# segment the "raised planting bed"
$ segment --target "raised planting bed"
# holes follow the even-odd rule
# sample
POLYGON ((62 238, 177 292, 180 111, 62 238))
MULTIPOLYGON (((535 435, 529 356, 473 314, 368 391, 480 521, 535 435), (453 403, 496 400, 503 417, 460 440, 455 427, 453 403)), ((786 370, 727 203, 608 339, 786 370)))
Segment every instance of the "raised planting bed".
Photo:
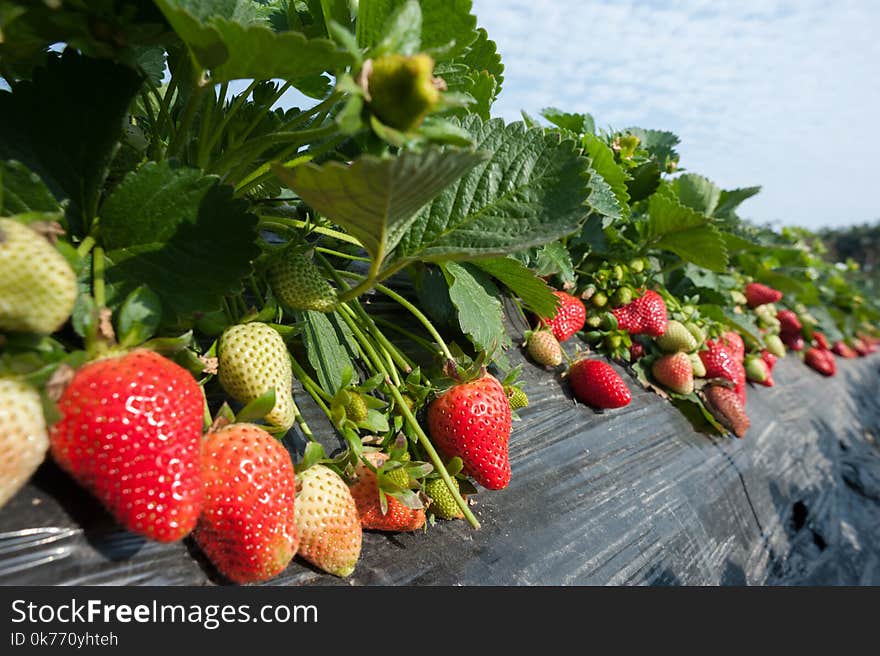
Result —
MULTIPOLYGON (((425 532, 390 535, 366 531, 362 556, 353 575, 345 581, 320 573, 297 559, 272 585, 396 585, 763 584, 880 584, 880 366, 880 355, 840 362, 837 376, 824 380, 791 355, 777 365, 776 388, 749 388, 750 431, 745 439, 716 438, 696 433, 680 413, 666 401, 632 383, 634 398, 631 406, 602 414, 574 402, 558 379, 527 364, 524 373, 531 399, 511 437, 512 482, 505 491, 478 494, 472 507, 483 527, 475 532, 464 522, 442 522, 425 532)), ((118 528, 97 502, 48 462, 0 514, 0 584, 106 584, 203 585, 222 581, 189 541, 171 545, 153 543, 118 528)))

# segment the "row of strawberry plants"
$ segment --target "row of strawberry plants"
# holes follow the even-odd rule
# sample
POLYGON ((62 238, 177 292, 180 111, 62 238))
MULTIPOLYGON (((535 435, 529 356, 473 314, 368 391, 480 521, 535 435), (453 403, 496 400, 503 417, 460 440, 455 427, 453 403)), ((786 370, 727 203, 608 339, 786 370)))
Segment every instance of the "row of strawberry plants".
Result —
POLYGON ((655 130, 597 130, 591 116, 551 110, 509 125, 489 115, 504 79, 500 56, 464 0, 348 3, 166 0, 101 4, 72 1, 44 4, 12 2, 1 23, 0 71, 10 90, 0 93, 0 451, 0 506, 20 489, 47 455, 86 488, 128 529, 166 543, 190 536, 224 576, 239 583, 272 579, 298 555, 330 573, 347 577, 359 560, 363 530, 414 531, 441 519, 479 523, 470 502, 478 487, 502 490, 512 478, 507 446, 516 414, 529 400, 505 354, 513 345, 504 312, 520 313, 530 325, 523 346, 538 366, 561 368, 576 397, 596 409, 629 404, 631 390, 601 354, 628 366, 636 380, 666 396, 702 431, 746 433, 746 380, 772 385, 772 366, 787 346, 824 374, 834 374, 834 359, 876 349, 878 306, 851 284, 846 271, 821 260, 818 243, 806 232, 758 229, 737 217, 736 208, 759 189, 726 190, 679 168, 675 135, 655 130), (276 109, 288 88, 315 99, 307 109, 276 109), (310 426, 299 409, 306 402, 327 418, 310 426), (573 355, 559 346, 565 340, 580 345, 573 355), (236 79, 248 81, 242 92, 229 91, 236 79))

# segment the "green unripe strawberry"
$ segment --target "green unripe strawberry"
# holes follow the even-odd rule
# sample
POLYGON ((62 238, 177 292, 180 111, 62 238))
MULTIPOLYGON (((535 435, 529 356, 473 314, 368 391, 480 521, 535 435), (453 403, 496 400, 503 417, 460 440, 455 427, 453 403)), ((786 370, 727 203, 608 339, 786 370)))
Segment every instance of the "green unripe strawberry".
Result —
POLYGON ((612 276, 615 281, 622 281, 624 274, 624 270, 622 266, 616 263, 612 268, 611 272, 612 276))
POLYGON ((586 325, 592 328, 599 328, 603 323, 603 319, 602 315, 592 315, 586 318, 586 325))
POLYGON ((786 353, 785 347, 779 335, 764 335, 764 342, 768 351, 779 358, 784 357, 786 353))
POLYGON ((397 467, 397 468, 386 471, 384 473, 386 479, 401 488, 408 488, 410 484, 410 477, 405 468, 406 467, 397 467))
POLYGON ((505 386, 504 391, 507 396, 511 410, 516 410, 522 408, 527 407, 529 403, 528 396, 522 388, 514 386, 505 386))
POLYGON ((707 371, 705 365, 699 355, 699 353, 691 353, 687 355, 691 361, 693 372, 694 377, 705 377, 707 371))
POLYGON ((620 334, 609 334, 605 336, 604 342, 606 347, 610 350, 614 350, 620 347, 622 342, 622 338, 620 334))
POLYGON ((349 400, 345 407, 346 417, 356 423, 364 422, 368 416, 368 407, 363 397, 359 394, 355 392, 348 392, 349 400))
POLYGON ((429 55, 421 53, 411 56, 392 54, 381 56, 372 61, 372 68, 367 81, 371 108, 374 113, 384 124, 401 131, 406 132, 416 129, 440 100, 440 91, 435 83, 433 75, 434 61, 429 55))
POLYGON ((598 291, 591 297, 590 301, 592 305, 599 308, 603 307, 607 304, 608 300, 607 296, 604 292, 598 291))
POLYGON ((265 417, 266 421, 281 428, 288 429, 294 424, 296 413, 292 390, 292 369, 287 348, 279 333, 268 325, 256 322, 232 326, 224 332, 218 344, 218 368, 219 380, 225 391, 240 403, 247 404, 274 388, 276 400, 275 406, 265 417))
POLYGON ((626 305, 632 301, 633 295, 631 288, 627 287, 619 287, 614 293, 611 298, 611 303, 613 307, 618 307, 626 305))
MULTIPOLYGON (((424 488, 425 494, 432 500, 428 510, 434 513, 435 516, 444 519, 459 519, 463 517, 463 513, 457 504, 452 494, 445 483, 442 478, 432 478, 427 481, 424 488)), ((452 478, 453 487, 458 491, 459 487, 457 479, 452 478)))
POLYGON ((697 341, 685 325, 678 321, 674 320, 669 320, 664 334, 656 339, 656 343, 665 353, 686 352, 694 351, 698 346, 697 341))
POLYGON ((324 276, 308 255, 294 250, 284 250, 273 257, 266 271, 267 276, 274 295, 286 307, 296 310, 311 310, 321 312, 330 312, 335 308, 337 301, 336 291, 324 276))
POLYGON ((689 331, 696 341, 698 346, 704 344, 706 336, 704 330, 697 324, 693 322, 688 322, 684 324, 688 331, 689 331))
POLYGON ((762 383, 766 381, 769 375, 769 371, 766 363, 762 358, 751 356, 745 359, 745 368, 747 379, 751 381, 762 383))
POLYGON ((636 273, 640 273, 644 271, 645 265, 644 260, 640 258, 636 258, 630 261, 629 265, 630 270, 636 273))
POLYGON ((57 331, 66 321, 72 312, 77 293, 76 276, 68 262, 46 239, 30 228, 12 219, 0 218, 0 330, 43 333, 47 334, 57 331))

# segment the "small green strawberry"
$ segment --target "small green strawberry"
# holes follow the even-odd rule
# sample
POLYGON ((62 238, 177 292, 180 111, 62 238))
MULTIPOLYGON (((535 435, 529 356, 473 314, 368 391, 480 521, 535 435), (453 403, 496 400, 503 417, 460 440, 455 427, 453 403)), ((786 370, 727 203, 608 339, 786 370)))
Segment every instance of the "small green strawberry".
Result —
POLYGON ((296 414, 292 390, 292 369, 287 348, 279 333, 268 325, 256 321, 231 327, 221 337, 218 346, 218 366, 220 382, 226 392, 241 403, 247 404, 274 388, 276 400, 274 408, 264 417, 270 424, 288 430, 295 422, 296 414))
POLYGON ((528 406, 529 402, 528 396, 524 390, 517 386, 505 386, 505 393, 507 396, 511 410, 517 410, 528 406))
POLYGON ((350 391, 348 393, 349 400, 345 407, 346 418, 356 423, 364 422, 367 419, 369 410, 367 404, 362 395, 356 392, 350 391))
MULTIPOLYGON (((428 510, 441 519, 459 519, 463 518, 463 514, 446 484, 442 478, 432 478, 425 483, 424 492, 431 500, 428 510)), ((453 477, 452 480, 453 486, 458 492, 459 486, 457 479, 453 477)))
POLYGON ((779 358, 784 357, 786 353, 785 347, 779 335, 764 335, 764 342, 768 351, 779 358))
POLYGON ((699 355, 699 353, 689 353, 688 356, 692 365, 694 378, 695 377, 703 378, 706 374, 706 369, 705 365, 699 355))
POLYGON ((527 338, 527 351, 530 357, 538 364, 544 366, 559 366, 563 359, 561 347, 555 336, 548 330, 537 330, 530 333, 527 338))
POLYGON ((698 346, 702 345, 705 341, 706 337, 705 330, 696 323, 692 321, 689 321, 684 324, 688 331, 693 336, 696 341, 698 346))
POLYGON ((404 489, 409 488, 411 480, 409 475, 405 467, 402 466, 382 471, 385 479, 397 486, 404 489))
POLYGON ((28 480, 44 459, 49 445, 48 435, 41 402, 37 391, 26 384, 12 379, 0 378, 0 508, 4 505, 28 480))
POLYGON ((43 333, 48 334, 56 331, 66 322, 72 312, 77 293, 76 276, 66 259, 43 237, 29 227, 9 218, 0 218, 0 330, 43 333))
POLYGON ((335 308, 337 301, 336 291, 307 254, 295 249, 285 249, 273 256, 267 268, 266 273, 273 293, 280 303, 292 310, 311 310, 321 312, 330 312, 335 308))
POLYGON ((386 125, 403 132, 407 132, 417 128, 440 100, 440 89, 443 85, 437 82, 433 76, 434 61, 428 54, 421 53, 410 56, 395 54, 384 55, 372 60, 367 81, 370 107, 375 115, 386 125))
POLYGON ((674 320, 669 320, 664 334, 656 339, 656 343, 665 353, 690 352, 697 349, 698 345, 697 341, 685 325, 678 321, 674 320))

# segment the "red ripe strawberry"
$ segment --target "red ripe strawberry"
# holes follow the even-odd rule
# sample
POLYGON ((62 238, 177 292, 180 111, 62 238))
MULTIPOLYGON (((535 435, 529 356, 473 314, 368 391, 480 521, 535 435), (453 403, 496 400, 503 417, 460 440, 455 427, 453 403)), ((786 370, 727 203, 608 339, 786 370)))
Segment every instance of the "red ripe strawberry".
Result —
POLYGON ((662 297, 652 290, 647 290, 642 296, 623 306, 615 309, 612 312, 616 319, 619 327, 633 335, 644 334, 654 337, 660 337, 665 333, 668 325, 667 310, 662 297))
POLYGON ((739 362, 743 362, 745 357, 745 346, 742 337, 737 333, 733 331, 727 331, 722 336, 722 338, 726 344, 732 356, 739 362))
POLYGON ((689 356, 685 353, 679 352, 677 353, 663 356, 654 362, 652 369, 652 373, 655 379, 673 392, 686 395, 694 391, 694 379, 693 368, 689 356))
MULTIPOLYGON (((379 485, 376 473, 361 461, 355 469, 355 481, 349 488, 356 505, 362 528, 393 532, 405 532, 417 530, 423 526, 426 518, 424 508, 415 509, 410 508, 394 497, 386 494, 387 512, 383 514, 379 494, 379 485)), ((387 454, 376 452, 370 452, 363 455, 375 468, 380 468, 388 458, 387 454)), ((508 405, 505 398, 504 405, 508 405)))
POLYGON ((860 358, 866 356, 872 352, 871 347, 866 341, 861 338, 855 338, 853 341, 853 347, 860 358))
POLYGON ((746 286, 744 291, 749 307, 754 308, 769 303, 774 303, 780 301, 783 295, 781 292, 766 285, 759 283, 751 283, 746 286))
POLYGON ((720 423, 733 432, 737 437, 742 438, 750 426, 750 420, 746 414, 744 405, 733 390, 719 385, 711 385, 704 389, 709 408, 720 423))
POLYGON ((195 379, 182 367, 151 351, 136 350, 122 356, 110 357, 87 364, 78 371, 59 399, 59 407, 62 417, 53 427, 50 435, 51 453, 58 464, 100 500, 124 527, 161 543, 175 541, 187 536, 196 524, 202 506, 202 491, 199 467, 199 444, 203 419, 203 396, 195 379))
POLYGON ((831 351, 843 358, 850 359, 858 357, 857 352, 842 341, 837 341, 832 347, 831 351))
POLYGON ((551 318, 542 318, 539 322, 549 327, 559 343, 564 342, 583 328, 586 320, 586 309, 581 299, 562 291, 554 291, 554 295, 559 299, 559 305, 555 315, 551 318))
POLYGON ((196 542, 208 558, 224 576, 236 583, 265 581, 281 573, 296 554, 299 540, 295 519, 296 480, 290 455, 277 439, 257 425, 243 423, 229 425, 205 436, 201 446, 201 467, 204 495, 204 509, 194 533, 196 542))
POLYGON ((800 334, 802 328, 802 324, 796 314, 790 310, 780 310, 777 314, 777 318, 780 322, 780 330, 783 335, 788 334, 800 334))
POLYGON ((645 355, 645 350, 643 344, 637 341, 633 341, 629 349, 631 362, 635 362, 645 355))
POLYGON ((825 350, 829 350, 830 348, 829 344, 825 335, 821 332, 815 331, 813 337, 814 345, 820 349, 825 350))
POLYGON ((628 405, 632 399, 631 393, 623 380, 609 364, 603 361, 591 359, 581 359, 571 366, 568 373, 570 383, 576 398, 589 405, 599 408, 609 409, 622 407, 628 405))
POLYGON ((805 344, 803 337, 798 333, 781 333, 780 337, 785 345, 792 350, 797 351, 803 351, 805 344))
POLYGON ((707 349, 698 353, 706 368, 706 378, 723 378, 734 383, 736 392, 742 404, 745 405, 745 396, 746 376, 743 364, 736 359, 728 347, 720 341, 706 340, 707 349))
POLYGON ((502 386, 492 375, 484 374, 480 379, 455 385, 432 402, 428 411, 428 422, 430 434, 438 449, 448 458, 457 456, 462 459, 465 472, 483 487, 495 490, 505 488, 509 483, 511 473, 509 460, 508 445, 511 429, 511 416, 510 407, 502 386))
POLYGON ((813 369, 826 376, 833 376, 836 372, 836 365, 833 354, 830 351, 814 347, 807 350, 804 357, 805 363, 813 369))
POLYGON ((777 356, 766 349, 761 352, 761 357, 767 366, 768 367, 768 371, 772 372, 775 365, 779 358, 777 356))

